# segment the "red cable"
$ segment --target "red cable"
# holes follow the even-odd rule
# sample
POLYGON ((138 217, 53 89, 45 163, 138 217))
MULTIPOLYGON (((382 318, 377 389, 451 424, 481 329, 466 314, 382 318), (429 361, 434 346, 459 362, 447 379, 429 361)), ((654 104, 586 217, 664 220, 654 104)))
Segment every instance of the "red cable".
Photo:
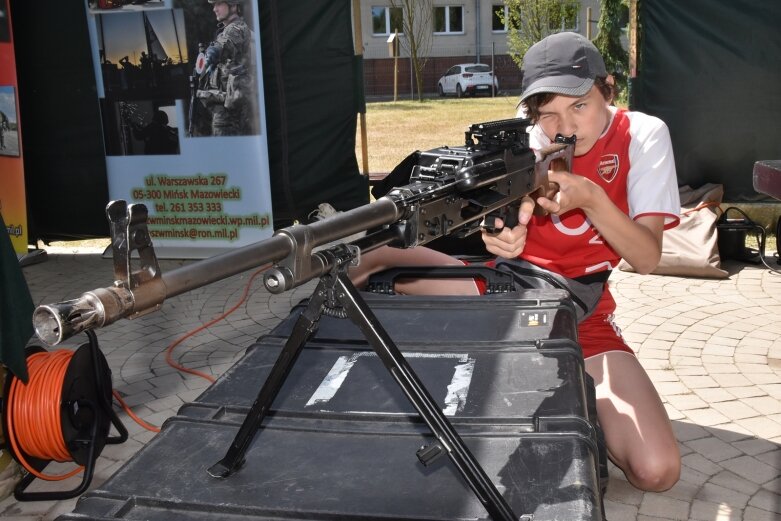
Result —
POLYGON ((215 382, 215 377, 197 370, 191 369, 181 365, 174 360, 172 354, 173 350, 183 341, 199 332, 204 330, 227 317, 237 309, 244 303, 248 296, 250 288, 255 277, 267 269, 268 265, 260 268, 251 275, 244 289, 242 296, 239 301, 226 312, 187 333, 170 344, 166 350, 166 360, 168 364, 178 370, 199 376, 211 382, 215 382))
MULTIPOLYGON (((188 368, 175 361, 172 354, 174 349, 181 343, 188 338, 224 319, 241 306, 246 300, 255 277, 267 269, 268 264, 255 271, 250 277, 246 285, 240 300, 227 311, 219 316, 199 326, 172 342, 166 349, 165 359, 170 366, 180 371, 199 376, 210 382, 215 382, 215 377, 197 370, 188 368)), ((136 415, 132 411, 122 399, 118 392, 114 389, 113 394, 122 407, 131 418, 144 428, 153 432, 160 432, 160 428, 150 424, 141 419, 136 415)))

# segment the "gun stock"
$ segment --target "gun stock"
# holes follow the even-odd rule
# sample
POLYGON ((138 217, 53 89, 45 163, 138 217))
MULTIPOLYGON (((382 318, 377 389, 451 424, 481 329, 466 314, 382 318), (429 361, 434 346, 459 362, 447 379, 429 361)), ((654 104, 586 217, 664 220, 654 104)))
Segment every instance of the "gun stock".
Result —
POLYGON ((518 204, 522 197, 547 187, 547 171, 554 160, 570 161, 574 145, 567 143, 554 144, 555 148, 536 155, 528 146, 527 119, 514 119, 471 125, 464 147, 443 147, 422 153, 422 163, 413 169, 409 184, 395 188, 376 201, 310 224, 299 224, 276 231, 273 237, 163 273, 159 268, 146 225, 147 210, 143 204, 128 205, 123 201, 112 201, 106 208, 111 226, 115 280, 111 286, 96 289, 71 300, 39 306, 33 314, 33 325, 39 338, 52 346, 82 331, 107 326, 123 318, 132 319, 160 308, 164 300, 251 269, 270 265, 264 275, 264 285, 272 293, 280 293, 358 261, 360 254, 387 245, 403 248, 420 246, 446 235, 461 237, 479 230, 482 219, 493 212, 518 204), (323 249, 316 249, 360 232, 367 232, 361 239, 323 249), (130 261, 135 251, 141 266, 134 270, 130 261))

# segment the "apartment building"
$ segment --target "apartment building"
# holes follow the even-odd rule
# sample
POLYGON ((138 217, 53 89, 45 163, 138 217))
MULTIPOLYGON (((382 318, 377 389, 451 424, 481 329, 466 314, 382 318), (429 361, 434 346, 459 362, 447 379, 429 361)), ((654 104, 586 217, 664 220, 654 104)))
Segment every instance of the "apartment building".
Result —
MULTIPOLYGON (((507 29, 498 13, 507 11, 503 2, 495 0, 466 0, 460 1, 434 0, 431 21, 431 44, 423 74, 424 93, 431 94, 437 92, 437 81, 448 68, 457 63, 484 63, 492 66, 499 81, 501 91, 515 92, 520 88, 521 72, 508 54, 507 29)), ((397 27, 402 34, 402 8, 393 6, 389 0, 360 0, 360 13, 364 61, 364 81, 367 96, 392 95, 394 90, 394 59, 390 57, 388 40, 397 27)), ((599 0, 581 0, 578 15, 567 22, 565 29, 587 35, 590 22, 592 32, 596 33, 596 21, 599 16, 599 0), (586 20, 588 7, 591 7, 591 22, 586 20)), ((408 53, 402 41, 397 61, 397 86, 400 99, 412 97, 413 74, 408 53)))

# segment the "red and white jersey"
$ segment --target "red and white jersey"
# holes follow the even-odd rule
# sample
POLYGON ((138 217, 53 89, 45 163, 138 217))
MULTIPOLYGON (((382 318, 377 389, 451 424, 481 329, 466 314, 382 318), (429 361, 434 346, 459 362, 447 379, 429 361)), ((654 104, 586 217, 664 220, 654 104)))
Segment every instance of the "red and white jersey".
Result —
MULTIPOLYGON (((646 215, 664 215, 666 230, 675 226, 679 223, 680 203, 673 153, 668 128, 660 119, 638 112, 631 112, 611 107, 612 119, 607 129, 588 153, 573 159, 572 172, 590 179, 603 188, 615 205, 633 219, 646 215)), ((614 268, 621 258, 603 239, 581 209, 575 209, 561 215, 533 216, 528 228, 526 245, 520 257, 534 264, 573 278, 614 268)), ((530 131, 530 145, 534 150, 549 145, 550 141, 536 124, 530 131)))

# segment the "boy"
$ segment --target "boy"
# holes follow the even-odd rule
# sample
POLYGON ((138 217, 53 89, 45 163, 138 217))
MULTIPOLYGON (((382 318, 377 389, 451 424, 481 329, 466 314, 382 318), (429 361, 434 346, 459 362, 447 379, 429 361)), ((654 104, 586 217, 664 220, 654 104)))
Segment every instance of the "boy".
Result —
MULTIPOLYGON (((524 198, 519 214, 519 225, 494 233, 482 232, 487 250, 500 258, 496 262, 509 268, 520 259, 581 282, 602 284, 602 295, 592 311, 578 326, 578 339, 583 349, 586 370, 595 380, 599 421, 604 431, 610 459, 623 470, 631 484, 646 491, 662 491, 674 486, 680 475, 680 453, 670 422, 656 390, 631 349, 625 343, 612 319, 615 305, 606 282, 611 270, 622 257, 639 273, 648 274, 660 261, 663 230, 677 225, 680 207, 674 163, 668 130, 658 118, 613 108, 614 84, 597 49, 582 35, 568 32, 551 35, 530 48, 523 59, 522 110, 534 123, 529 135, 532 149, 549 145, 557 134, 577 137, 572 172, 549 172, 549 180, 558 184, 560 190, 551 198, 524 198), (535 204, 547 211, 545 216, 532 216, 535 204)), ((363 257, 359 273, 353 277, 359 284, 366 274, 387 265, 432 264, 452 264, 457 261, 428 249, 394 250, 386 247, 363 257)), ((414 293, 442 291, 423 281, 413 281, 400 291, 414 293)), ((473 293, 472 283, 463 283, 452 292, 473 293)))

